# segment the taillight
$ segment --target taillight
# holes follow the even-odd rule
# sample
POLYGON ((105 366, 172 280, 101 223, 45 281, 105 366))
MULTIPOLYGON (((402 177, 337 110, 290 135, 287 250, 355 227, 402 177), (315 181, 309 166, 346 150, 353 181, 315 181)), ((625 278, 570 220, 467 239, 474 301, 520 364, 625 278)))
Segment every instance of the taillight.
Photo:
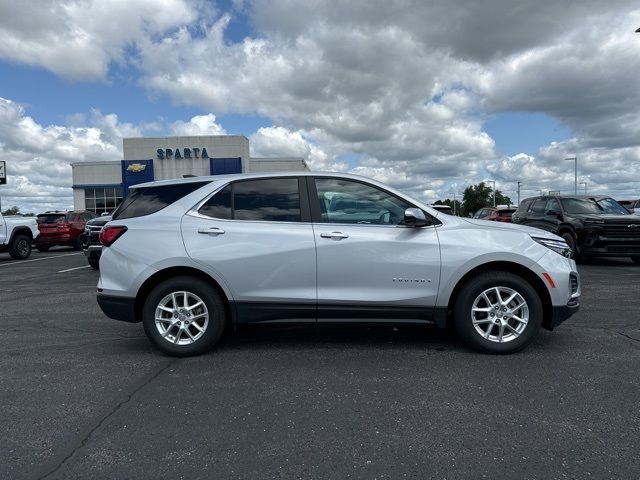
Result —
POLYGON ((127 231, 127 226, 106 226, 101 229, 99 236, 99 240, 101 244, 107 247, 111 245, 122 235, 127 231))

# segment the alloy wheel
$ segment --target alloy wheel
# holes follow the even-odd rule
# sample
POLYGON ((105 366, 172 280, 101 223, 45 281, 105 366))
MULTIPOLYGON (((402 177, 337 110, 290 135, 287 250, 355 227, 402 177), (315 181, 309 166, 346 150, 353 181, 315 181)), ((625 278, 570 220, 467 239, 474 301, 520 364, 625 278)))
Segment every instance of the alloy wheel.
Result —
POLYGON ((498 343, 504 343, 512 341, 519 337, 526 329, 529 319, 529 307, 523 296, 515 290, 509 287, 497 286, 485 290, 477 296, 472 305, 471 318, 473 325, 477 333, 487 340, 498 343))
POLYGON ((155 325, 162 338, 168 342, 177 345, 190 345, 197 341, 205 332, 209 323, 209 313, 205 303, 200 297, 191 292, 185 291, 176 291, 165 296, 158 304, 155 310, 155 325))
POLYGON ((28 240, 23 239, 18 242, 17 246, 17 250, 19 254, 21 257, 25 257, 29 255, 30 249, 30 245, 28 240))

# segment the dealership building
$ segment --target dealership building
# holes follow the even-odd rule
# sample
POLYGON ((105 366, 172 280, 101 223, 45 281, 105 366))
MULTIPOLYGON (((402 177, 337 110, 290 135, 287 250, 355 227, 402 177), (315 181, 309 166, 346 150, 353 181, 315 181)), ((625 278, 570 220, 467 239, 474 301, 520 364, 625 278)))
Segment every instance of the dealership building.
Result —
POLYGON ((222 136, 196 136, 127 138, 123 139, 123 159, 119 161, 91 161, 72 163, 74 210, 89 210, 97 213, 110 212, 126 197, 130 186, 149 181, 181 178, 191 176, 218 175, 236 173, 289 171, 310 170, 302 158, 254 158, 250 156, 249 141, 245 136, 226 135, 222 136))

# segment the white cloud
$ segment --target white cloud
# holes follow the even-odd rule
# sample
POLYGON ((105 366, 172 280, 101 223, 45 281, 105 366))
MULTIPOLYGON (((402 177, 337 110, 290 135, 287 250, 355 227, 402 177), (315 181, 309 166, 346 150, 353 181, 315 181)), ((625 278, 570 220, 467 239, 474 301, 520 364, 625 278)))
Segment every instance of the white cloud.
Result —
POLYGON ((302 132, 298 131, 293 132, 283 127, 262 127, 250 137, 251 151, 253 157, 301 157, 306 160, 309 167, 313 170, 326 170, 341 171, 346 170, 347 166, 344 162, 337 161, 335 157, 327 153, 305 137, 302 132))
POLYGON ((96 111, 92 115, 94 126, 87 127, 50 125, 42 126, 26 114, 22 106, 6 99, 0 98, 0 159, 6 161, 8 182, 0 191, 3 198, 3 208, 13 205, 18 205, 22 211, 38 212, 49 208, 67 208, 72 206, 71 173, 70 163, 88 160, 117 160, 121 158, 121 142, 116 139, 118 132, 134 132, 133 126, 118 124, 116 115, 103 115, 96 111))
POLYGON ((34 2, 18 2, 3 0, 0 4, 0 58, 44 68, 64 78, 71 80, 105 80, 110 62, 128 62, 126 52, 128 47, 133 47, 141 38, 164 34, 181 25, 188 25, 196 19, 198 13, 191 2, 186 0, 49 0, 34 2))
POLYGON ((173 122, 170 127, 172 134, 178 136, 220 135, 225 135, 226 133, 225 129, 216 122, 216 116, 212 114, 193 116, 188 122, 180 121, 173 122))
MULTIPOLYGON (((168 97, 174 104, 192 106, 216 113, 257 114, 271 119, 274 125, 251 135, 253 155, 292 155, 305 157, 315 169, 346 169, 345 157, 354 171, 372 176, 431 200, 470 183, 493 177, 514 192, 517 179, 531 189, 568 190, 573 184, 573 172, 564 156, 576 154, 580 157, 580 178, 589 181, 592 190, 628 196, 637 190, 640 137, 640 120, 635 110, 640 102, 640 37, 632 32, 640 25, 640 8, 630 0, 567 2, 509 1, 381 0, 317 1, 271 0, 235 1, 232 12, 220 14, 209 2, 166 0, 160 9, 153 0, 99 2, 72 0, 45 8, 28 5, 21 9, 0 3, 0 57, 46 68, 70 79, 106 79, 110 62, 136 62, 142 84, 154 98, 168 97), (538 151, 506 158, 482 127, 488 115, 513 111, 539 112, 554 118, 573 133, 571 138, 544 146, 538 151), (236 44, 225 40, 225 30, 239 10, 250 15, 256 34, 236 44)), ((166 129, 175 134, 224 133, 213 113, 166 125, 132 125, 118 123, 116 116, 93 112, 89 121, 104 144, 114 144, 119 135, 166 129)), ((20 142, 35 150, 39 134, 36 124, 20 130, 20 142)), ((71 154, 74 129, 66 126, 60 134, 60 154, 71 154)), ((70 124, 82 132, 84 118, 70 118, 70 124)), ((11 144, 11 128, 1 136, 11 144)))

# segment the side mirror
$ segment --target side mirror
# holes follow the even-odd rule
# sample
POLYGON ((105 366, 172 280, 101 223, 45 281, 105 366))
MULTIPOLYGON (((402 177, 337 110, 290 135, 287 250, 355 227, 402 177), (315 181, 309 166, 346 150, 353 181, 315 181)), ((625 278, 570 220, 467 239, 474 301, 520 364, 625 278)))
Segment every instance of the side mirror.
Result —
POLYGON ((431 220, 427 219, 424 213, 421 209, 417 208, 407 208, 404 213, 404 221, 405 225, 413 227, 421 227, 431 225, 431 220))

